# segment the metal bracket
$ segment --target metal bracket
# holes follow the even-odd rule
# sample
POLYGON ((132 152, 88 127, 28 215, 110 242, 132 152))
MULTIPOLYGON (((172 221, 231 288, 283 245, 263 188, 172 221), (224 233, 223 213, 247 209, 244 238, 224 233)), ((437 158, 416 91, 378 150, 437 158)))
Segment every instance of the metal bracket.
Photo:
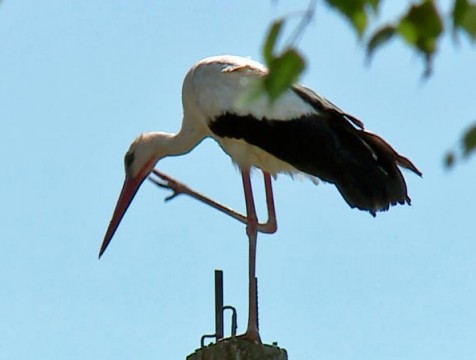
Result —
POLYGON ((207 334, 202 336, 200 341, 200 345, 203 349, 206 338, 215 338, 215 341, 219 341, 219 340, 224 338, 224 310, 232 310, 231 325, 231 336, 234 337, 236 336, 237 326, 237 312, 235 307, 229 305, 223 306, 223 270, 215 270, 215 334, 207 334))

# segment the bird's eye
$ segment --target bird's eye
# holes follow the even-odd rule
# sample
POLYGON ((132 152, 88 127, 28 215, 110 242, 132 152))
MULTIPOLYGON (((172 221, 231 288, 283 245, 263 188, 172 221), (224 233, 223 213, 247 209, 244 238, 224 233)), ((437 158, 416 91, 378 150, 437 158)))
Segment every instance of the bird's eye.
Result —
POLYGON ((135 156, 133 152, 129 152, 125 155, 124 162, 124 163, 126 171, 128 171, 128 170, 132 164, 135 156))

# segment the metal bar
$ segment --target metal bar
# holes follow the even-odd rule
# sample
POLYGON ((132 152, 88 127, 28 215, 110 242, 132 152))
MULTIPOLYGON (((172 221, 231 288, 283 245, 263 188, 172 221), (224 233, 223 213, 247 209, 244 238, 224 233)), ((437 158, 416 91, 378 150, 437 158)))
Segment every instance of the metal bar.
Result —
POLYGON ((223 310, 230 310, 232 311, 231 326, 231 337, 236 337, 237 326, 237 312, 235 308, 232 306, 228 305, 223 307, 223 310))
POLYGON ((217 341, 224 337, 224 330, 223 307, 223 271, 219 270, 215 270, 215 327, 216 331, 215 332, 215 336, 217 341))
POLYGON ((255 282, 256 292, 255 290, 256 296, 256 321, 257 329, 259 332, 259 304, 258 297, 259 299, 258 292, 258 279, 259 278, 255 277, 255 282))
POLYGON ((200 342, 200 346, 202 349, 205 345, 205 339, 210 338, 215 338, 215 334, 206 334, 208 335, 203 335, 201 338, 200 342))

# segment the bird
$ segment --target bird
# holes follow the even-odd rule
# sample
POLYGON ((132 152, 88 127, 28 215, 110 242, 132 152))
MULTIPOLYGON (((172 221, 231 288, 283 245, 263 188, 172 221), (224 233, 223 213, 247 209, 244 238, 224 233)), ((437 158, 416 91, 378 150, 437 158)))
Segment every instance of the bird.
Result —
POLYGON ((381 137, 365 129, 362 121, 341 109, 309 88, 296 83, 292 85, 276 99, 272 100, 264 91, 258 91, 269 70, 264 65, 247 57, 222 55, 205 58, 193 65, 186 75, 182 87, 183 118, 181 128, 178 133, 153 132, 140 134, 132 143, 124 158, 125 180, 99 252, 100 259, 108 246, 130 204, 144 180, 154 173, 166 182, 164 186, 176 191, 174 195, 185 193, 209 204, 246 224, 246 231, 249 241, 249 298, 248 325, 243 337, 251 341, 261 343, 258 327, 256 276, 256 245, 258 232, 273 233, 277 231, 277 224, 272 185, 272 180, 279 174, 302 175, 334 185, 350 207, 369 212, 373 216, 398 204, 411 204, 406 183, 400 168, 405 168, 418 175, 423 175, 409 159, 401 155, 381 137), (225 153, 229 155, 240 171, 245 195, 246 215, 242 215, 207 198, 154 168, 159 161, 166 157, 187 154, 205 138, 213 138, 225 153), (250 176, 253 168, 262 171, 265 185, 268 220, 262 224, 258 222, 255 207, 250 176))

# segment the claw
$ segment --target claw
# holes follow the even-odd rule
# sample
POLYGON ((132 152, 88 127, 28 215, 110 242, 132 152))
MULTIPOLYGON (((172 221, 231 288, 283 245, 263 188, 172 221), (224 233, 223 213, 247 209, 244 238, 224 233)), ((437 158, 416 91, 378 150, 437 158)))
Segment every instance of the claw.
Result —
MULTIPOLYGON (((164 201, 167 202, 171 200, 176 197, 180 193, 172 186, 170 181, 166 181, 162 182, 157 179, 150 177, 147 179, 156 185, 157 186, 166 189, 172 190, 174 192, 173 193, 165 198, 164 201)), ((156 174, 159 176, 161 175, 156 174)))
POLYGON ((180 194, 178 192, 174 191, 171 195, 166 197, 164 200, 166 202, 167 202, 171 200, 180 194))
POLYGON ((151 176, 148 178, 151 182, 160 187, 171 190, 173 193, 165 198, 164 201, 167 202, 171 200, 181 194, 185 194, 187 187, 183 184, 182 184, 170 177, 162 173, 155 169, 153 169, 153 173, 161 179, 156 179, 151 176))
POLYGON ((147 177, 149 178, 147 179, 156 185, 163 188, 168 188, 168 185, 166 183, 162 183, 158 180, 151 177, 147 177))

